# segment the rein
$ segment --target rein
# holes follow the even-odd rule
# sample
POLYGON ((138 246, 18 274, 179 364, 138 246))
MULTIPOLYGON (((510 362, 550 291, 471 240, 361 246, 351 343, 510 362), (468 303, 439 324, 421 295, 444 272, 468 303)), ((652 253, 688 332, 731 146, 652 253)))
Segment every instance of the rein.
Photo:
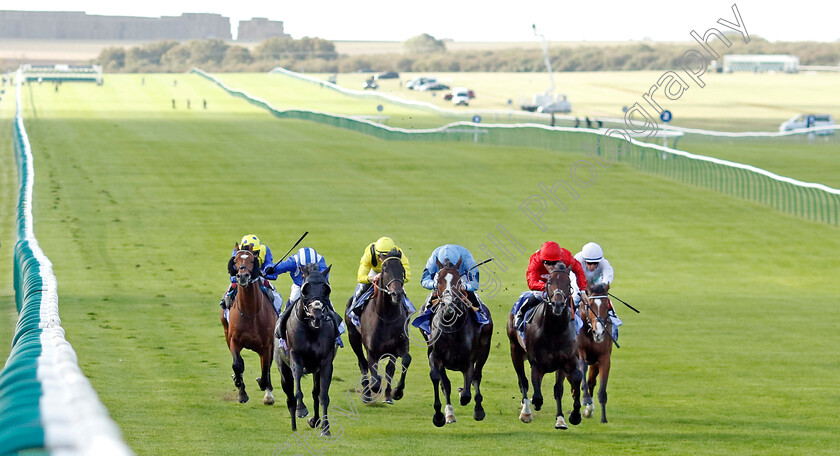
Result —
MULTIPOLYGON (((234 306, 239 313, 241 317, 246 318, 255 318, 260 312, 262 308, 263 302, 262 298, 259 301, 259 306, 256 311, 252 314, 247 314, 243 312, 239 303, 240 299, 239 298, 241 295, 237 292, 237 298, 234 302, 234 306)), ((246 286, 249 286, 262 279, 262 276, 257 276, 249 282, 246 286)))
MULTIPOLYGON (((610 340, 614 343, 617 348, 620 348, 619 344, 612 337, 612 333, 609 329, 612 325, 611 320, 609 323, 605 322, 591 306, 587 304, 582 301, 582 304, 592 312, 599 323, 603 326, 605 330, 604 332, 609 336, 610 340)), ((588 312, 585 319, 590 328, 593 328, 588 314, 588 312)), ((608 298, 605 296, 592 296, 588 299, 608 298)), ((582 305, 581 309, 584 307, 582 305)))

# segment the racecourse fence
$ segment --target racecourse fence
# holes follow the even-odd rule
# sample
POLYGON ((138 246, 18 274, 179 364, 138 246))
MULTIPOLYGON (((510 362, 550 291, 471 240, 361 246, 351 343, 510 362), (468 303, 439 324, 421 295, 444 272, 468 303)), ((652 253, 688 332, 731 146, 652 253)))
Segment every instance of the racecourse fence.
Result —
POLYGON ((470 122, 456 122, 436 129, 412 130, 392 127, 348 116, 301 109, 278 110, 265 100, 254 97, 241 90, 230 87, 216 77, 197 68, 193 72, 211 81, 231 95, 245 100, 268 111, 277 118, 307 120, 354 131, 387 140, 470 142, 491 145, 529 147, 558 152, 578 151, 597 154, 597 159, 609 163, 615 160, 628 165, 640 171, 661 176, 773 207, 783 212, 819 222, 837 225, 840 212, 840 190, 820 184, 808 183, 781 176, 756 167, 700 155, 640 141, 620 134, 623 130, 552 127, 535 124, 478 124, 470 122))
POLYGON ((0 454, 43 453, 65 455, 133 455, 123 440, 120 432, 79 367, 75 352, 66 339, 59 316, 57 286, 51 263, 40 248, 34 235, 32 212, 32 196, 34 181, 33 157, 21 113, 21 86, 24 79, 19 71, 17 77, 17 111, 13 124, 13 139, 19 182, 14 260, 14 278, 15 300, 19 318, 13 337, 10 355, 0 374, 0 454))

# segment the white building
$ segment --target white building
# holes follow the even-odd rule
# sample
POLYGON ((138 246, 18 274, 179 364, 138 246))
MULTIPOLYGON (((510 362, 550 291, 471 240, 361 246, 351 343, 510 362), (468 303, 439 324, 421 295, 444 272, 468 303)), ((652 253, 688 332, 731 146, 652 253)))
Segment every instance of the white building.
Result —
POLYGON ((790 55, 725 55, 723 58, 723 72, 729 73, 738 71, 761 72, 767 72, 772 71, 790 73, 798 72, 799 66, 799 57, 790 55))

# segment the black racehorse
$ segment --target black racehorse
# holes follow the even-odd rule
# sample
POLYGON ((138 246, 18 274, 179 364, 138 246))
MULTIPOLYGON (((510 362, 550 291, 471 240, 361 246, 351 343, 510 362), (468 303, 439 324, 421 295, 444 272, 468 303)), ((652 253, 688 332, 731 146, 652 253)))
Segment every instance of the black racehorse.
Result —
POLYGON ((323 272, 319 271, 317 264, 308 264, 301 267, 304 281, 301 287, 301 296, 286 323, 288 354, 280 344, 279 328, 275 328, 275 359, 281 374, 282 387, 287 397, 287 406, 291 414, 292 431, 296 430, 296 415, 302 417, 309 415, 303 402, 303 393, 301 389, 301 378, 307 374, 313 374, 313 386, 314 416, 308 420, 309 426, 313 428, 318 425, 323 435, 330 435, 328 418, 329 392, 333 370, 333 361, 336 354, 335 335, 337 331, 327 309, 330 292, 330 286, 326 278, 330 268, 323 272), (324 417, 319 417, 319 404, 324 417))
POLYGON ((431 369, 430 373, 435 395, 433 423, 439 427, 455 422, 454 410, 450 401, 451 385, 446 373, 446 369, 462 371, 465 385, 460 389, 460 402, 462 406, 469 403, 471 395, 471 387, 475 387, 475 398, 474 419, 481 422, 485 417, 485 412, 482 406, 483 397, 480 391, 480 385, 483 367, 488 358, 493 326, 492 322, 481 326, 472 315, 472 304, 468 301, 466 292, 461 289, 461 278, 459 271, 461 260, 454 265, 447 259, 445 264, 437 263, 439 270, 437 277, 437 302, 435 312, 431 322, 431 333, 429 337, 429 362, 431 369), (439 395, 439 386, 441 382, 446 401, 445 416, 441 411, 441 403, 439 395))
MULTIPOLYGON (((385 371, 388 383, 384 393, 383 401, 390 404, 403 397, 406 373, 411 361, 406 324, 409 315, 403 304, 405 297, 404 287, 405 270, 401 262, 402 253, 394 249, 384 256, 379 282, 374 284, 374 292, 359 317, 360 328, 356 328, 354 324, 347 324, 348 339, 358 359, 358 363, 362 376, 361 389, 364 401, 372 401, 382 393, 382 377, 379 371, 379 360, 387 360, 385 371), (392 392, 392 381, 395 369, 395 359, 401 357, 402 372, 398 383, 392 392)), ((346 321, 350 320, 352 296, 347 305, 346 321)))
POLYGON ((554 387, 554 393, 557 404, 555 429, 567 429, 561 405, 563 390, 563 380, 567 378, 571 386, 574 401, 573 410, 569 418, 570 424, 577 425, 581 420, 580 386, 583 375, 579 368, 578 350, 573 318, 571 288, 568 270, 559 263, 556 267, 549 270, 543 301, 536 307, 532 319, 526 326, 524 344, 513 322, 513 314, 510 315, 507 325, 507 333, 510 340, 511 356, 514 368, 517 374, 522 395, 522 408, 520 419, 527 424, 532 421, 531 403, 528 399, 528 383, 524 369, 524 360, 527 356, 531 369, 531 377, 534 388, 532 400, 535 410, 539 411, 543 403, 541 384, 543 376, 547 373, 556 372, 556 381, 554 387))

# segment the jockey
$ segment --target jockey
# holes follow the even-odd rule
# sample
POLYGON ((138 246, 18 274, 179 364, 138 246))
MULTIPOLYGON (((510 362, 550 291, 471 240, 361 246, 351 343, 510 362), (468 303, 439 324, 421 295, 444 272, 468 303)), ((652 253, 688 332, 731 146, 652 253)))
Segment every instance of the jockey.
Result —
POLYGON ((546 241, 539 250, 532 254, 526 274, 529 289, 535 292, 520 306, 515 316, 515 327, 519 327, 523 321, 527 311, 537 305, 542 300, 542 293, 537 292, 544 292, 547 279, 549 275, 547 267, 562 263, 575 276, 572 282, 573 296, 578 294, 588 303, 585 292, 587 285, 585 274, 579 261, 574 258, 569 250, 562 248, 554 241, 546 241))
POLYGON ((479 288, 479 271, 475 268, 476 263, 471 253, 465 248, 459 245, 447 244, 434 249, 427 262, 421 280, 421 286, 431 291, 421 311, 421 315, 413 322, 414 326, 418 327, 428 334, 430 330, 429 323, 432 317, 426 315, 432 313, 433 302, 437 294, 437 275, 439 271, 438 262, 445 264, 447 260, 456 265, 461 262, 458 272, 461 277, 461 283, 456 285, 465 292, 470 305, 476 312, 476 318, 481 325, 489 322, 488 313, 484 305, 476 293, 479 288))
MULTIPOLYGON (((270 272, 277 274, 289 273, 293 282, 291 286, 289 300, 283 313, 280 319, 280 338, 285 340, 286 336, 286 322, 294 306, 298 301, 301 295, 301 289, 304 279, 301 270, 302 266, 307 264, 314 263, 318 265, 319 271, 323 272, 327 270, 327 265, 325 259, 312 248, 308 247, 304 247, 287 259, 274 265, 270 272)), ((341 318, 335 310, 330 300, 327 300, 326 307, 333 321, 336 332, 337 343, 342 346, 339 335, 343 330, 341 318)), ((327 281, 329 281, 329 275, 327 275, 327 281)))
MULTIPOLYGON (((358 299, 371 289, 373 283, 378 279, 382 269, 382 262, 390 251, 395 249, 401 253, 401 262, 405 271, 405 282, 408 282, 411 274, 408 260, 404 252, 395 244, 393 240, 387 237, 381 237, 376 242, 372 243, 366 247, 360 260, 360 265, 357 272, 357 278, 358 284, 355 291, 351 308, 356 315, 360 316, 363 310, 366 299, 358 299)), ((410 311, 414 311, 413 307, 410 311)))
MULTIPOLYGON (((600 245, 593 242, 589 242, 582 247, 581 251, 575 255, 575 259, 584 265, 584 272, 587 282, 594 285, 603 284, 606 286, 605 292, 608 292, 610 285, 614 278, 614 269, 606 258, 604 258, 603 251, 600 245)), ((613 339, 617 340, 618 336, 618 326, 622 326, 622 322, 616 315, 614 308, 610 302, 609 314, 613 324, 613 339)), ((579 304, 580 298, 575 295, 575 304, 579 304)))
MULTIPOLYGON (((276 314, 279 315, 282 309, 282 298, 270 282, 277 279, 277 274, 273 269, 271 248, 262 244, 256 235, 250 234, 243 237, 239 245, 239 249, 253 251, 261 263, 261 276, 265 279, 261 285, 266 291, 272 299, 276 314)), ((229 288, 225 293, 220 303, 221 308, 227 310, 231 306, 236 294, 236 284, 237 280, 235 276, 230 277, 231 284, 229 288)), ((235 256, 238 250, 234 249, 232 253, 231 262, 235 256)))

